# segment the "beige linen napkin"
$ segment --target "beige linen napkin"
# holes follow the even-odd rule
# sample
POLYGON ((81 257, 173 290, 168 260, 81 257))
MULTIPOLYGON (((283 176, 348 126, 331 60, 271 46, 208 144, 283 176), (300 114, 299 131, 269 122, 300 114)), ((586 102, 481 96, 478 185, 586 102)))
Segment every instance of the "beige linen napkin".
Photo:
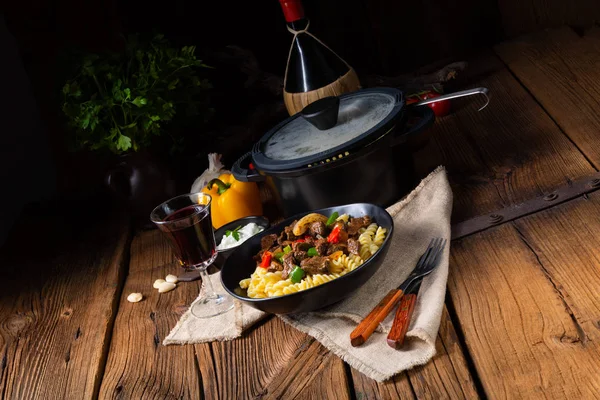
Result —
MULTIPOLYGON (((368 341, 360 347, 352 347, 349 338, 351 332, 391 288, 396 288, 409 274, 433 237, 443 237, 450 241, 450 218, 452 206, 452 194, 444 167, 439 167, 420 183, 418 187, 401 201, 387 209, 394 219, 394 235, 385 261, 372 278, 348 298, 329 307, 311 313, 283 315, 279 316, 283 321, 315 338, 350 365, 367 376, 378 381, 383 381, 407 369, 427 363, 435 354, 435 343, 443 308, 448 272, 449 245, 445 249, 439 265, 432 274, 423 280, 403 350, 395 350, 387 345, 386 338, 393 320, 393 311, 368 341)), ((218 340, 228 340, 238 337, 245 329, 267 315, 237 301, 234 310, 221 316, 205 320, 198 320, 186 312, 164 341, 163 345, 197 343, 218 340)), ((225 292, 220 283, 219 274, 214 274, 210 277, 218 291, 225 292)))

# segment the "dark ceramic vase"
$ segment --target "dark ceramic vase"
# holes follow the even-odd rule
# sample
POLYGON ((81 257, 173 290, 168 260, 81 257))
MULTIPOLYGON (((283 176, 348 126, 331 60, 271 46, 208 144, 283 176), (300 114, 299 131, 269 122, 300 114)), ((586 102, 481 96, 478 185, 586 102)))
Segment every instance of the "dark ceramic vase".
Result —
POLYGON ((105 175, 105 183, 116 199, 127 207, 133 219, 135 226, 139 228, 153 228, 149 216, 152 210, 161 203, 176 195, 176 185, 167 166, 147 152, 141 151, 120 156, 115 166, 105 175))

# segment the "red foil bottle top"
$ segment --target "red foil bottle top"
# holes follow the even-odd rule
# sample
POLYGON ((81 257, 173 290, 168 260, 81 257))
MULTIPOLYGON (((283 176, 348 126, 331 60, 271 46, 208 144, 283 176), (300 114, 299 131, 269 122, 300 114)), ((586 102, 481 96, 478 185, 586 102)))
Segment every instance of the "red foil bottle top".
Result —
POLYGON ((304 18, 304 12, 301 0, 280 0, 280 2, 285 18, 287 22, 293 22, 304 18))

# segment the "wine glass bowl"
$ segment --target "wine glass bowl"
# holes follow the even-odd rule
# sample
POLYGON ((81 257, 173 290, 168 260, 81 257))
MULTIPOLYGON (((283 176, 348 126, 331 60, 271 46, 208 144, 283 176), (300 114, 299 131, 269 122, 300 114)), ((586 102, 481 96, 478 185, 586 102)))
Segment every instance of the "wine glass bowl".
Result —
POLYGON ((151 212, 150 219, 169 240, 171 246, 182 267, 188 270, 198 270, 202 278, 204 289, 204 297, 192 305, 191 312, 196 318, 205 318, 219 315, 233 308, 233 299, 215 293, 206 270, 208 266, 214 262, 218 255, 213 230, 210 210, 211 196, 204 193, 191 193, 178 196, 161 203, 151 212))

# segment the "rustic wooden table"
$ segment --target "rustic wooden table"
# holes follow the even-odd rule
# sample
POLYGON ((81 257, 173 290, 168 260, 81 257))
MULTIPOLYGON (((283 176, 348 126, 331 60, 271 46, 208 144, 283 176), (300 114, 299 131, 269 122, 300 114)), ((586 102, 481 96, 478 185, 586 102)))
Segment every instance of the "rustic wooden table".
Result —
MULTIPOLYGON (((595 398, 600 392, 600 193, 590 192, 572 199, 550 199, 545 210, 530 210, 528 215, 498 222, 479 232, 466 234, 452 243, 447 302, 437 342, 437 356, 427 365, 408 371, 385 383, 378 383, 358 373, 310 337, 291 328, 276 318, 267 319, 235 341, 197 345, 164 347, 160 343, 198 292, 198 282, 183 284, 165 296, 149 288, 154 280, 176 270, 171 252, 157 231, 132 233, 123 217, 108 218, 93 230, 83 228, 84 214, 66 219, 33 214, 23 218, 2 253, 3 289, 0 294, 0 392, 4 398, 196 398, 418 398, 595 398), (144 292, 146 299, 136 305, 125 301, 130 292, 144 292)), ((500 45, 474 60, 469 69, 476 76, 472 86, 488 86, 493 96, 491 104, 479 114, 473 104, 457 102, 454 114, 437 121, 431 143, 416 156, 422 176, 439 163, 447 166, 455 193, 454 224, 491 213, 502 215, 512 206, 547 195, 580 179, 590 179, 600 166, 600 29, 594 29, 581 38, 567 27, 528 36, 500 45)))

